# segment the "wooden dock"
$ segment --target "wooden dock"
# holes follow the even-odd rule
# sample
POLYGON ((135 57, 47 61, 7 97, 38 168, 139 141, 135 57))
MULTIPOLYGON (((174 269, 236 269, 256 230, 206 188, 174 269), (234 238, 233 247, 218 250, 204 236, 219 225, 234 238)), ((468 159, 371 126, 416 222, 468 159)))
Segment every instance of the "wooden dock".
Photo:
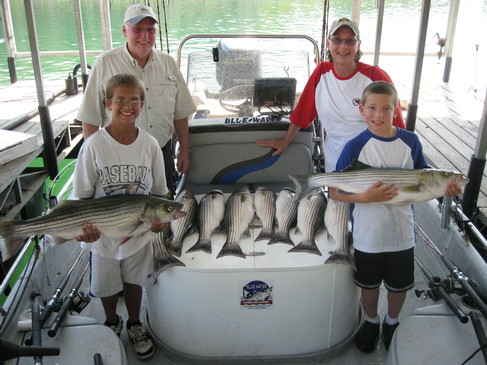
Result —
MULTIPOLYGON (((31 167, 32 162, 38 157, 42 157, 44 149, 41 125, 39 115, 21 124, 12 130, 19 134, 23 133, 27 136, 36 136, 28 140, 29 146, 22 152, 15 143, 10 146, 3 140, 2 154, 9 161, 0 165, 0 220, 13 220, 22 209, 33 196, 38 193, 49 174, 46 167, 31 167)), ((49 110, 56 147, 58 165, 82 139, 81 127, 74 124, 74 120, 82 95, 82 93, 72 96, 60 95, 56 97, 49 107, 49 110)), ((34 81, 21 81, 0 90, 0 107, 2 111, 0 117, 0 127, 7 127, 20 118, 37 110, 38 106, 36 87, 34 81)), ((65 86, 63 81, 45 83, 45 92, 47 100, 51 95, 58 94, 65 86)), ((4 136, 11 137, 7 132, 2 131, 4 136)))
MULTIPOLYGON (((424 152, 431 166, 444 169, 450 169, 460 171, 467 175, 471 158, 474 152, 484 105, 485 90, 474 91, 466 81, 462 83, 450 76, 450 80, 456 80, 456 82, 443 83, 444 61, 430 57, 424 59, 419 94, 415 131, 419 136, 424 148, 424 152)), ((395 84, 402 102, 407 104, 411 102, 412 89, 414 77, 415 57, 382 56, 380 60, 380 66, 388 72, 395 84)), ((478 199, 479 217, 483 225, 487 225, 487 186, 486 173, 485 170, 478 199)), ((405 121, 407 117, 407 110, 403 110, 405 121)))

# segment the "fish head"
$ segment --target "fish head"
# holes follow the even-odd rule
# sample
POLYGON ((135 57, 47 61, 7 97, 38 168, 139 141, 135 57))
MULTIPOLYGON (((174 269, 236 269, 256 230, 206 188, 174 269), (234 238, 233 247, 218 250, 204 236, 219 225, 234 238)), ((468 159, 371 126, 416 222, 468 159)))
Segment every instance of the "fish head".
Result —
POLYGON ((152 221, 169 222, 180 218, 186 215, 186 212, 182 211, 183 205, 182 203, 175 201, 159 198, 152 203, 147 205, 144 214, 145 217, 152 221))
POLYGON ((447 186, 451 182, 455 182, 462 188, 470 181, 463 173, 456 171, 436 169, 425 169, 421 177, 421 183, 430 191, 436 192, 439 196, 443 195, 447 186))

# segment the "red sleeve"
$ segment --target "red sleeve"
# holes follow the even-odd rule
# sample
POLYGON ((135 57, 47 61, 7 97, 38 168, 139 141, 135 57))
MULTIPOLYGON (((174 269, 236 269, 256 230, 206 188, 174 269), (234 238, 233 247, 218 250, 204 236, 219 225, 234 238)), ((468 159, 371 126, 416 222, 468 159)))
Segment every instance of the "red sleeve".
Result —
MULTIPOLYGON (((394 85, 394 84, 390 77, 384 70, 377 66, 370 66, 367 71, 371 72, 368 76, 374 81, 385 81, 390 83, 394 85)), ((398 100, 398 104, 396 110, 396 115, 393 121, 393 125, 406 130, 406 127, 403 116, 402 111, 400 100, 398 100)))
POLYGON ((317 66, 308 80, 297 105, 290 117, 291 122, 301 128, 308 128, 314 120, 318 117, 315 101, 315 90, 321 79, 321 76, 325 73, 331 71, 333 65, 329 62, 322 62, 317 66))

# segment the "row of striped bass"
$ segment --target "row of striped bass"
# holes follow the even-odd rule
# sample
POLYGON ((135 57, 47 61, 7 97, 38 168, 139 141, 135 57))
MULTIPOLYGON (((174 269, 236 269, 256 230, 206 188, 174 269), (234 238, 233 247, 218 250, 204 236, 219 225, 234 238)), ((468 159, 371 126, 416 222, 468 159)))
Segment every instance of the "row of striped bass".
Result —
POLYGON ((119 240, 120 244, 127 242, 130 238, 142 235, 149 231, 151 226, 155 222, 169 222, 185 216, 181 203, 152 196, 130 194, 109 196, 96 199, 76 200, 68 200, 62 201, 46 215, 27 220, 6 221, 0 222, 0 236, 3 238, 0 243, 0 248, 4 262, 8 260, 17 250, 26 238, 36 235, 53 235, 55 243, 61 243, 74 238, 83 234, 82 227, 85 223, 90 223, 97 227, 103 235, 109 238, 119 240))
POLYGON ((456 181, 461 188, 468 183, 469 179, 460 172, 436 169, 410 169, 388 168, 377 168, 364 164, 355 159, 347 168, 340 172, 325 173, 306 175, 289 175, 296 187, 296 193, 295 200, 298 201, 304 197, 314 189, 322 187, 333 187, 349 193, 362 193, 370 186, 376 182, 381 181, 386 184, 393 184, 399 188, 397 196, 390 200, 383 203, 395 205, 415 204, 443 196, 448 182, 456 181))

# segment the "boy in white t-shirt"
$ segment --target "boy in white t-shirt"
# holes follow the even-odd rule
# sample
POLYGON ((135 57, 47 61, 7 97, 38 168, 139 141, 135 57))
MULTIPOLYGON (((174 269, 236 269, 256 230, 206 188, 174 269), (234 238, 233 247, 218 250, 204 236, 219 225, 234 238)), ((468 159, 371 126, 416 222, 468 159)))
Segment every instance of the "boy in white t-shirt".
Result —
MULTIPOLYGON (((167 194, 163 155, 156 139, 134 124, 144 104, 144 84, 136 76, 129 74, 116 74, 108 82, 106 88, 106 106, 112 113, 112 120, 110 124, 86 139, 79 153, 74 176, 74 195, 82 199, 87 199, 119 194, 148 194, 160 196, 167 194)), ((77 237, 83 248, 91 251, 91 293, 100 298, 106 315, 105 325, 113 329, 119 336, 123 325, 123 320, 117 313, 117 304, 120 290, 123 290, 128 314, 127 331, 133 344, 136 356, 141 359, 146 359, 153 355, 154 349, 152 342, 143 330, 139 317, 142 298, 142 287, 153 283, 153 253, 150 241, 153 236, 152 232, 161 232, 168 223, 155 222, 151 227, 151 232, 137 237, 133 237, 122 245, 118 242, 101 235, 99 230, 91 224, 85 224, 83 228, 83 236, 77 237)))
MULTIPOLYGON (((361 294, 365 312, 365 320, 355 339, 356 346, 363 352, 372 352, 376 347, 379 338, 380 326, 380 319, 378 315, 379 288, 383 280, 387 291, 387 312, 383 322, 381 338, 388 350, 394 331, 399 324, 398 317, 403 305, 408 290, 414 286, 414 249, 415 243, 413 205, 391 205, 383 203, 397 195, 398 187, 378 181, 370 186, 365 192, 352 194, 330 188, 329 193, 331 199, 354 204, 352 209, 353 225, 353 241, 356 265, 355 282, 361 289, 361 294)), ((393 85, 384 81, 378 81, 370 84, 364 89, 360 107, 360 112, 369 127, 346 144, 337 162, 336 171, 341 171, 355 159, 370 166, 384 168, 420 169, 429 167, 424 157, 419 139, 415 133, 393 126, 398 97, 393 85)), ((454 196, 461 193, 461 189, 454 181, 446 187, 445 195, 454 196)))

